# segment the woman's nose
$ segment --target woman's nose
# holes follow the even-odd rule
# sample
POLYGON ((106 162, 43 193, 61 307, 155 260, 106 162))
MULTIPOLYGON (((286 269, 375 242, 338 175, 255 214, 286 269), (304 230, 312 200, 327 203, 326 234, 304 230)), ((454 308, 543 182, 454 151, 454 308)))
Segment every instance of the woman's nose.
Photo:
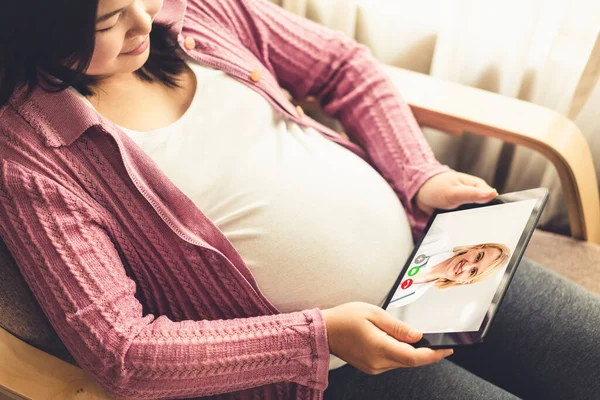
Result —
POLYGON ((477 253, 472 251, 466 255, 467 264, 474 264, 477 256, 477 253))
POLYGON ((134 19, 134 25, 128 33, 128 37, 143 36, 149 34, 151 30, 154 12, 150 13, 145 1, 143 0, 139 0, 135 2, 132 15, 134 19))

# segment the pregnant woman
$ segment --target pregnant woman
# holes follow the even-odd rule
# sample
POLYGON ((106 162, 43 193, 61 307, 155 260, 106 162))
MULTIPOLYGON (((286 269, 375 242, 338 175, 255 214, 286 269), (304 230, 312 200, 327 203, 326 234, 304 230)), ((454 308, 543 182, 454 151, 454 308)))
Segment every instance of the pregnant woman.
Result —
POLYGON ((340 34, 293 16, 265 0, 31 0, 3 2, 0 12, 0 233, 53 327, 80 366, 114 397, 140 399, 221 396, 225 398, 412 398, 489 398, 525 397, 532 389, 545 398, 598 393, 598 356, 589 350, 600 340, 596 325, 600 311, 598 298, 528 262, 521 266, 497 327, 487 346, 455 354, 456 362, 442 361, 452 350, 415 349, 410 345, 422 336, 376 307, 382 303, 412 247, 411 230, 419 234, 432 208, 453 208, 463 203, 490 201, 497 193, 479 178, 452 171, 435 160, 408 108, 366 48, 340 34), (315 122, 286 99, 282 87, 299 100, 311 95, 344 124, 351 141, 315 122), (520 335, 503 334, 514 327, 520 335))

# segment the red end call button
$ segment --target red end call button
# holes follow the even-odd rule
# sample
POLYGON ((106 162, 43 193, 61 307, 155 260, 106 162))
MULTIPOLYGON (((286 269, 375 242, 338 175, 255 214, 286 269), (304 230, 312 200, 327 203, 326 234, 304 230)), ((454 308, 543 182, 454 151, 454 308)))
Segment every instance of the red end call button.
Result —
POLYGON ((407 289, 413 284, 413 280, 411 279, 407 279, 401 283, 401 288, 403 289, 407 289))

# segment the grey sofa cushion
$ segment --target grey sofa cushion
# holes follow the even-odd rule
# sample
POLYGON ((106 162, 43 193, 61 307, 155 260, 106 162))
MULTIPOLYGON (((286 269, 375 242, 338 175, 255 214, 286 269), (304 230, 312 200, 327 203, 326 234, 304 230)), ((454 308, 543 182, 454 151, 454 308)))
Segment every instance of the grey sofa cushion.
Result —
POLYGON ((0 238, 0 326, 13 335, 31 345, 75 365, 75 361, 55 332, 25 281, 4 242, 0 238))
POLYGON ((590 291, 600 295, 600 245, 582 241, 575 240, 569 237, 544 231, 538 229, 534 233, 524 256, 532 259, 585 288, 590 291))

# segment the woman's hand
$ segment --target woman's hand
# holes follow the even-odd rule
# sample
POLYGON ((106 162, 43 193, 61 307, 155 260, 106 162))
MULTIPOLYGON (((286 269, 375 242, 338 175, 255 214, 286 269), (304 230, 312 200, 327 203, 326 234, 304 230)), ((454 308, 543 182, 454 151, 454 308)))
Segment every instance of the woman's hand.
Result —
POLYGON ((415 343, 421 339, 422 333, 411 329, 405 324, 391 316, 382 309, 370 304, 358 302, 344 304, 330 309, 322 310, 326 325, 330 352, 367 374, 377 374, 393 369, 405 367, 416 367, 437 362, 453 353, 453 350, 434 350, 427 348, 420 348, 416 349, 408 343, 415 343))
POLYGON ((467 203, 486 203, 492 200, 498 195, 497 191, 489 186, 483 179, 467 174, 452 170, 434 176, 425 182, 416 195, 416 204, 424 213, 431 214, 435 208, 442 209, 452 209, 467 203))

